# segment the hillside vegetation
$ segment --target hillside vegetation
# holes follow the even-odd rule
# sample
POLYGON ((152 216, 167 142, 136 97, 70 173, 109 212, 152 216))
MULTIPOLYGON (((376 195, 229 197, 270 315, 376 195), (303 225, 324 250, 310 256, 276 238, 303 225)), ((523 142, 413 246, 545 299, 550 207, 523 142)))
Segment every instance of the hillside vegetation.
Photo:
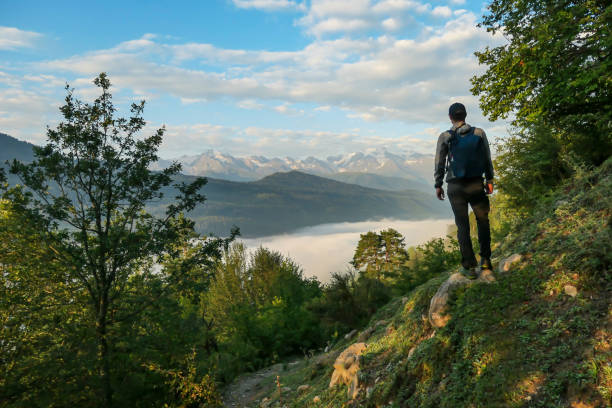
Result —
POLYGON ((612 229, 612 159, 596 170, 577 174, 537 209, 531 218, 509 228, 498 225, 498 240, 494 254, 496 262, 517 252, 523 258, 508 271, 495 273, 497 281, 491 284, 479 283, 458 291, 452 296, 449 312, 452 317, 446 326, 436 330, 426 318, 432 297, 451 271, 439 275, 401 297, 396 298, 378 311, 368 325, 374 330, 360 359, 359 392, 355 400, 347 396, 347 386, 328 387, 336 357, 360 336, 340 341, 328 352, 303 361, 292 367, 277 370, 282 386, 291 388, 280 393, 271 381, 263 386, 257 398, 268 398, 263 405, 274 406, 281 397, 284 405, 294 407, 339 407, 352 406, 375 407, 608 407, 612 403, 612 229), (311 385, 305 392, 297 393, 297 387, 306 384, 311 385), (568 285, 577 289, 577 296, 572 296, 571 289, 568 285))

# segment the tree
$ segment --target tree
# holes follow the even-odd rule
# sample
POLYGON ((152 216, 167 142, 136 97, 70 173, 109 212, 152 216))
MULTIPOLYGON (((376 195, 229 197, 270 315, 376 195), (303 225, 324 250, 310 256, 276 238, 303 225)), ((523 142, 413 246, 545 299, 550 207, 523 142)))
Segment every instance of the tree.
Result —
POLYGON ((390 228, 379 233, 370 232, 361 235, 351 263, 356 269, 362 269, 367 276, 379 280, 385 279, 392 281, 394 277, 398 275, 405 264, 408 260, 408 254, 405 248, 404 239, 402 235, 396 230, 390 228))
POLYGON ((573 1, 561 0, 493 0, 489 6, 489 12, 480 24, 493 33, 502 32, 507 41, 502 45, 476 52, 479 62, 489 67, 484 74, 472 78, 472 92, 480 97, 480 105, 484 113, 492 120, 515 115, 514 125, 523 129, 530 124, 544 122, 556 136, 556 144, 561 147, 564 154, 571 154, 588 164, 600 165, 612 154, 612 54, 612 6, 609 1, 587 0, 573 1))
POLYGON ((382 258, 381 253, 382 243, 380 235, 374 232, 370 231, 365 234, 360 234, 360 238, 351 263, 356 269, 364 271, 366 275, 380 280, 382 258))
MULTIPOLYGON (((158 218, 146 213, 146 203, 163 198, 162 189, 172 184, 172 177, 181 170, 178 162, 157 173, 148 169, 158 158, 157 152, 164 133, 163 127, 150 136, 139 139, 138 134, 146 124, 143 118, 144 101, 131 104, 131 118, 117 118, 110 91, 111 83, 103 72, 93 82, 102 91, 92 104, 77 100, 68 86, 64 105, 60 109, 65 119, 56 128, 47 130, 47 145, 34 148, 35 159, 30 165, 12 161, 9 171, 18 176, 23 186, 5 190, 4 197, 12 202, 12 210, 22 219, 29 220, 40 233, 41 240, 66 275, 65 280, 76 286, 87 296, 76 298, 87 310, 97 345, 97 361, 100 380, 100 402, 103 407, 113 406, 113 389, 111 375, 111 351, 114 333, 112 329, 117 323, 133 319, 154 302, 165 290, 153 267, 155 260, 179 250, 171 244, 193 235, 193 222, 180 216, 205 200, 198 190, 207 182, 201 177, 190 184, 182 183, 173 185, 177 192, 174 203, 167 206, 165 216, 158 218)), ((221 242, 213 241, 200 250, 208 255, 221 242)))

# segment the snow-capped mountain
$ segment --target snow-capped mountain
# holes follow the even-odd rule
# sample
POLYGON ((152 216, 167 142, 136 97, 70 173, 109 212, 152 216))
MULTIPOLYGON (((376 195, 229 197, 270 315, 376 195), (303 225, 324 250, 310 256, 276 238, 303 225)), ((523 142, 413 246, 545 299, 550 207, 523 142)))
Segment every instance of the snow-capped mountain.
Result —
MULTIPOLYGON (((365 173, 402 178, 429 184, 433 171, 433 156, 416 153, 396 154, 383 149, 377 149, 365 153, 359 152, 327 157, 323 159, 310 156, 304 159, 282 158, 269 158, 262 156, 235 157, 231 155, 211 150, 195 156, 184 156, 174 159, 181 163, 185 174, 211 177, 235 181, 247 181, 256 180, 275 173, 296 170, 321 176, 343 173, 365 173)), ((168 165, 172 160, 160 160, 155 168, 162 168, 168 165)))

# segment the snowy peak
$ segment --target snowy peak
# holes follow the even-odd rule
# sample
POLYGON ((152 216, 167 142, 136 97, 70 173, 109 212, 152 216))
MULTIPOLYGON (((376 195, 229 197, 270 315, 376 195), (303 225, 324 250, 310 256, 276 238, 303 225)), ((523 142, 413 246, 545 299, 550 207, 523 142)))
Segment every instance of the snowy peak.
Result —
MULTIPOLYGON (((183 165, 183 173, 191 175, 197 175, 239 181, 250 181, 259 179, 278 172, 301 171, 322 176, 343 173, 367 173, 386 176, 399 177, 424 182, 431 177, 433 166, 433 156, 416 153, 393 153, 385 149, 369 149, 365 152, 354 152, 342 155, 330 156, 324 159, 311 156, 304 159, 295 159, 290 157, 280 158, 269 158, 261 155, 238 157, 212 150, 208 150, 198 156, 183 156, 175 159, 183 165)), ((161 168, 166 166, 170 161, 160 160, 156 167, 161 168)))

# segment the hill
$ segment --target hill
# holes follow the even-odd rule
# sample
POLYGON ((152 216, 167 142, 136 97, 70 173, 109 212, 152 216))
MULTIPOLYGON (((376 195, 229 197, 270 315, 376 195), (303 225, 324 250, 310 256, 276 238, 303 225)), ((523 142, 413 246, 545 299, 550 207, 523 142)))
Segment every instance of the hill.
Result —
POLYGON ((230 154, 209 150, 201 154, 189 156, 182 156, 171 160, 159 160, 157 169, 168 166, 172 161, 177 161, 182 164, 184 174, 217 178, 234 181, 253 181, 275 173, 295 170, 325 177, 347 173, 358 174, 373 174, 409 180, 415 182, 428 183, 432 176, 433 162, 433 155, 427 155, 416 153, 393 153, 385 149, 369 149, 365 152, 355 152, 322 158, 310 157, 302 159, 256 156, 237 157, 230 154))
POLYGON ((431 193, 433 186, 432 184, 426 184, 424 180, 420 179, 410 179, 403 177, 386 176, 372 173, 346 172, 341 173, 335 173, 326 175, 325 177, 346 183, 355 184, 366 187, 377 189, 393 191, 412 190, 416 190, 431 193))
MULTIPOLYGON (((380 190, 340 182, 321 177, 295 171, 284 173, 278 173, 253 182, 235 182, 210 178, 203 190, 207 198, 206 203, 193 211, 188 215, 196 221, 197 229, 203 233, 227 234, 233 225, 239 226, 243 237, 250 237, 286 233, 302 227, 326 223, 353 222, 372 219, 391 218, 409 220, 450 217, 450 211, 446 203, 438 202, 433 195, 414 190, 397 192, 380 190)), ((153 210, 160 211, 165 207, 163 202, 153 210)), ((173 197, 173 192, 168 190, 166 197, 173 197)), ((192 176, 181 176, 181 179, 189 180, 192 176)))
MULTIPOLYGON (((386 191, 337 181, 296 171, 272 174, 257 181, 239 182, 210 178, 202 191, 208 200, 188 214, 196 223, 196 229, 203 234, 227 235, 233 226, 239 227, 244 238, 287 233, 303 227, 327 223, 363 221, 372 219, 391 218, 410 220, 451 217, 448 205, 435 200, 432 192, 426 193, 418 190, 386 191)), ((14 158, 27 162, 32 160, 32 145, 0 133, 0 165, 14 158)), ((176 194, 172 188, 168 188, 162 201, 148 205, 149 210, 160 215, 176 194)), ((381 177, 373 176, 371 184, 375 185, 383 183, 392 184, 394 180, 387 180, 381 177)), ((176 181, 192 182, 195 176, 181 175, 176 181)), ((9 183, 18 183, 17 178, 9 177, 9 183)), ((403 184, 406 188, 412 184, 403 184)))
POLYGON ((244 377, 229 387, 226 401, 239 401, 240 406, 280 406, 279 399, 290 407, 453 407, 612 407, 612 229, 610 224, 612 204, 612 158, 599 169, 578 175, 545 201, 531 218, 506 230, 499 231, 494 251, 494 263, 503 265, 495 271, 493 282, 479 281, 449 292, 447 310, 450 320, 441 327, 432 323, 430 312, 432 298, 454 271, 441 274, 377 311, 367 328, 333 340, 329 350, 313 357, 271 367, 258 373, 244 377), (355 399, 348 397, 346 385, 329 387, 334 362, 343 351, 359 342, 366 342, 365 349, 360 356, 344 363, 340 368, 358 366, 355 377, 359 383, 355 399), (284 389, 274 387, 277 374, 284 389), (514 254, 514 263, 501 263, 514 254))

